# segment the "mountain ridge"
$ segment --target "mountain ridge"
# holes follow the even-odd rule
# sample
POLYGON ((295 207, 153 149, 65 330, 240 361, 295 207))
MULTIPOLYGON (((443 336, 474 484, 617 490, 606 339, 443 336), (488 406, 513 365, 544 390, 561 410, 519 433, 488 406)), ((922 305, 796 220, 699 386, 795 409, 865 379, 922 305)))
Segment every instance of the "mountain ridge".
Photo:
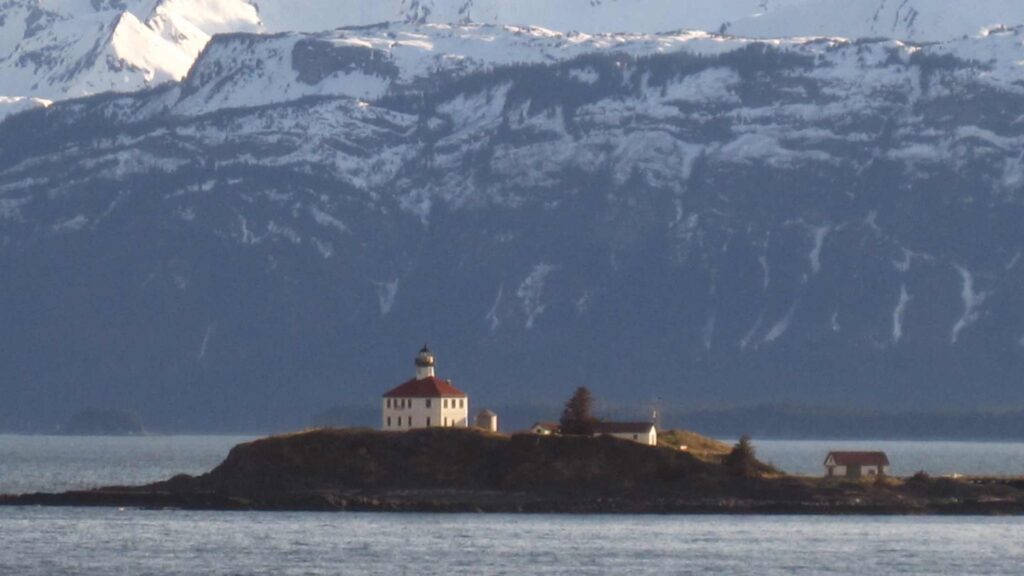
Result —
POLYGON ((979 4, 966 21, 958 16, 959 4, 951 1, 936 2, 875 0, 879 3, 838 3, 832 0, 729 0, 624 0, 596 3, 589 0, 564 0, 555 10, 547 0, 517 0, 514 6, 494 0, 391 0, 373 3, 308 0, 299 9, 292 2, 233 0, 138 0, 88 3, 83 0, 63 0, 43 8, 28 0, 8 0, 5 17, 0 22, 0 87, 0 115, 22 110, 31 101, 43 106, 49 101, 78 97, 108 91, 129 92, 183 78, 213 34, 244 32, 320 32, 325 29, 395 23, 456 25, 470 23, 542 28, 598 34, 651 34, 675 30, 700 30, 753 38, 827 36, 855 38, 881 36, 921 42, 947 41, 980 34, 999 25, 1012 26, 1024 24, 1024 9, 1010 0, 988 0, 979 4), (878 22, 893 20, 891 28, 878 22))
POLYGON ((157 428, 239 427, 294 422, 345 397, 368 403, 406 374, 404 358, 426 340, 441 352, 443 371, 485 405, 510 404, 583 383, 614 402, 663 397, 714 405, 780 401, 937 408, 1022 403, 1015 381, 1023 362, 1020 136, 1015 123, 1024 110, 1019 64, 1001 59, 1020 45, 1021 29, 926 46, 895 41, 802 40, 754 42, 708 35, 640 37, 632 54, 601 47, 563 54, 554 48, 583 37, 531 29, 403 24, 310 35, 232 35, 215 37, 190 81, 132 94, 106 94, 11 116, 0 127, 0 359, 7 370, 0 421, 48 420, 87 404, 131 408, 157 428), (380 47, 415 35, 468 46, 480 35, 554 53, 531 62, 452 59, 439 68, 423 47, 380 47), (204 95, 254 94, 253 86, 294 86, 292 97, 237 104, 204 95), (353 70, 382 83, 376 94, 345 93, 353 70))

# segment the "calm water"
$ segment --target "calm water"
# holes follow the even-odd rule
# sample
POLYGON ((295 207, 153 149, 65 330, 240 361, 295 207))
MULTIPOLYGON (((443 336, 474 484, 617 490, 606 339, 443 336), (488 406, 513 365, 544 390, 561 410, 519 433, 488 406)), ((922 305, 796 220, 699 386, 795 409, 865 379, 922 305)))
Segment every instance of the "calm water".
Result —
POLYGON ((74 574, 188 575, 469 574, 759 574, 992 574, 1019 575, 1024 565, 1024 522, 1014 519, 891 518, 556 516, 426 515, 279 513, 212 513, 20 508, 0 510, 0 575, 43 576, 74 574))
POLYGON ((198 474, 210 470, 225 458, 232 446, 252 439, 248 437, 216 436, 86 437, 0 435, 0 493, 20 493, 40 491, 61 491, 110 485, 140 484, 169 478, 178 473, 198 474))
POLYGON ((823 462, 828 452, 834 450, 881 450, 886 452, 892 464, 893 474, 908 476, 920 470, 926 471, 933 475, 941 475, 958 473, 972 475, 1024 475, 1024 443, 940 442, 918 441, 870 441, 764 440, 754 440, 758 457, 794 474, 823 475, 823 462))
MULTIPOLYGON (((1024 573, 1024 519, 956 518, 892 518, 428 515, 191 512, 90 509, 0 508, 0 576, 126 575, 531 574, 1019 574, 1024 573)), ((200 473, 219 463, 240 437, 71 438, 0 436, 0 492, 50 491, 119 483, 140 483, 166 478, 179 472, 200 473)), ((774 442, 757 442, 760 455, 793 472, 817 473, 828 449, 874 448, 888 451, 898 471, 1021 473, 1024 448, 1021 444, 774 442)))

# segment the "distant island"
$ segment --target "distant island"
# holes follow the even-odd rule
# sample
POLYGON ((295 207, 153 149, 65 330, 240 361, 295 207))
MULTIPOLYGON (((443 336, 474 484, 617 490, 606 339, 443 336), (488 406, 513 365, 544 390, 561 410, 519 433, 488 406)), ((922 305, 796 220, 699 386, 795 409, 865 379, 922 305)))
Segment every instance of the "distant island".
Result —
POLYGON ((505 435, 469 428, 433 428, 399 432, 384 432, 361 429, 321 429, 266 438, 236 446, 221 465, 199 477, 180 475, 165 481, 139 487, 114 487, 63 493, 0 496, 0 505, 111 506, 221 510, 322 510, 453 512, 861 514, 1024 514, 1024 479, 966 479, 932 478, 922 473, 910 478, 877 477, 870 480, 811 478, 786 475, 756 460, 752 446, 741 443, 724 455, 708 452, 704 457, 676 448, 643 445, 610 437, 542 436, 531 434, 505 435))
POLYGON ((127 411, 106 409, 87 409, 73 415, 59 430, 60 434, 83 436, 136 436, 145 435, 146 431, 140 418, 135 414, 127 411))

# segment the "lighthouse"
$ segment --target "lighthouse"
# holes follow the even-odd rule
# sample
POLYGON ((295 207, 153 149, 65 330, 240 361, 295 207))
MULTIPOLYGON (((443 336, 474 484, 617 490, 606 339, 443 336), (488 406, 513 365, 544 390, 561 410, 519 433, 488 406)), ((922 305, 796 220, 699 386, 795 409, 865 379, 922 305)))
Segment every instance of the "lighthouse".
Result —
POLYGON ((450 382, 436 377, 436 359, 434 353, 425 345, 415 357, 415 377, 384 394, 382 400, 382 429, 386 431, 402 431, 419 428, 444 427, 468 427, 469 398, 465 393, 455 388, 450 382))

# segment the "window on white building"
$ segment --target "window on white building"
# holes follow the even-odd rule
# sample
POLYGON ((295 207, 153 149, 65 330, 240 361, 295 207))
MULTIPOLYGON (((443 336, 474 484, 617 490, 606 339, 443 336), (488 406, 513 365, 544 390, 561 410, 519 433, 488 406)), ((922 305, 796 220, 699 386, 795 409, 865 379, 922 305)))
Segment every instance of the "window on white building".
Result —
POLYGON ((410 428, 412 425, 412 419, 410 415, 407 419, 407 424, 410 428))
POLYGON ((443 406, 444 408, 448 408, 448 399, 443 399, 443 406))
MULTIPOLYGON (((431 399, 426 399, 425 403, 427 408, 431 408, 432 404, 432 403, 431 399)), ((429 426, 429 423, 428 424, 429 426)))
POLYGON ((431 426, 431 419, 432 418, 428 417, 426 419, 426 426, 429 427, 431 426))
POLYGON ((392 421, 391 417, 388 417, 387 420, 387 427, 391 427, 392 425, 392 421))

